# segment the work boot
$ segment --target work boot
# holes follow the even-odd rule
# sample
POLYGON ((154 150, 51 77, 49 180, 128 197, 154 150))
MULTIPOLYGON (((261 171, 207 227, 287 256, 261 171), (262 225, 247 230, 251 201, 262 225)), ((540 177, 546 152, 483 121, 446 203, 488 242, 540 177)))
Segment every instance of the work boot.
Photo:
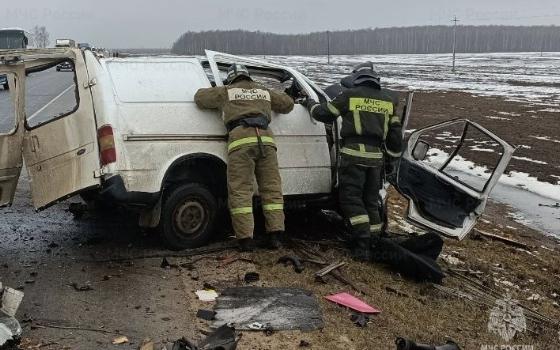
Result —
POLYGON ((237 241, 238 245, 238 250, 241 252, 253 252, 254 250, 254 246, 252 238, 243 238, 245 239, 240 239, 237 241))
POLYGON ((282 247, 282 244, 280 240, 280 236, 283 232, 273 232, 267 234, 264 243, 264 247, 271 250, 277 250, 282 247))
POLYGON ((352 241, 351 246, 351 255, 354 260, 362 262, 366 262, 370 261, 371 257, 371 241, 370 232, 357 232, 353 233, 352 241))

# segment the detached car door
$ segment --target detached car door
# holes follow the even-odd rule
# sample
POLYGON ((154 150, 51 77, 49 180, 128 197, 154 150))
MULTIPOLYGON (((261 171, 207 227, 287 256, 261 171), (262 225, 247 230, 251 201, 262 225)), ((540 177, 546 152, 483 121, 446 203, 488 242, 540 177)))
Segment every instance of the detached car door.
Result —
POLYGON ((8 90, 4 87, 0 87, 0 207, 11 205, 14 197, 15 192, 22 166, 23 115, 24 107, 24 91, 25 69, 23 63, 18 63, 7 65, 5 61, 0 61, 0 77, 5 78, 8 84, 8 90))
POLYGON ((402 157, 398 171, 396 188, 409 200, 408 218, 412 223, 447 236, 461 240, 471 231, 484 210, 490 193, 507 167, 514 151, 512 146, 481 126, 468 120, 458 119, 420 129, 412 133, 402 157))
POLYGON ((31 181, 32 198, 35 208, 42 209, 61 200, 69 197, 83 190, 99 186, 101 180, 94 175, 100 168, 96 125, 94 109, 90 87, 95 83, 94 79, 90 79, 84 59, 82 50, 74 49, 51 49, 35 54, 31 53, 23 56, 28 74, 26 81, 25 129, 23 147, 24 158, 31 181), (57 71, 57 65, 69 63, 71 68, 63 71, 57 71))

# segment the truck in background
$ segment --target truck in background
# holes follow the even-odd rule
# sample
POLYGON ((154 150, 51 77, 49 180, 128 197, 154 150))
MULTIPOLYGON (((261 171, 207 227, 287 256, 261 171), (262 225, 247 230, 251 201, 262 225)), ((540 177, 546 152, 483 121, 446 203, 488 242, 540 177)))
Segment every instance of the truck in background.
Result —
POLYGON ((55 47, 62 47, 75 48, 77 47, 76 44, 75 40, 69 39, 56 39, 55 47))

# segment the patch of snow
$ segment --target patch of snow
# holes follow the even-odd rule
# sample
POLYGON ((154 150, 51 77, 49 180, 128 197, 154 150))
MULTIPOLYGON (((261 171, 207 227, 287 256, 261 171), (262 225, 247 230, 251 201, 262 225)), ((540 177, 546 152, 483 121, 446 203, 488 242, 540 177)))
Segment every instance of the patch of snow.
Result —
POLYGON ((481 152, 494 153, 495 151, 496 150, 485 148, 479 148, 475 146, 473 146, 469 148, 471 149, 469 150, 474 151, 481 152))
POLYGON ((538 164, 542 164, 545 165, 549 163, 541 161, 530 159, 532 158, 522 157, 514 156, 511 158, 518 160, 530 162, 538 164))
POLYGON ((485 116, 485 118, 494 120, 498 120, 511 121, 511 119, 503 117, 493 116, 485 116))
POLYGON ((560 113, 560 109, 548 108, 544 109, 540 109, 539 112, 545 112, 556 113, 560 113))
POLYGON ((450 265, 456 266, 457 265, 463 264, 463 262, 459 259, 448 254, 441 254, 440 256, 443 261, 450 265))
POLYGON ((552 139, 548 136, 529 136, 529 137, 544 141, 548 141, 556 143, 560 143, 560 140, 552 139))
POLYGON ((516 116, 520 116, 520 114, 513 112, 507 112, 501 111, 497 113, 501 115, 515 116, 518 117, 516 116))
POLYGON ((527 226, 531 226, 533 222, 532 221, 525 218, 522 214, 518 213, 510 212, 509 214, 508 212, 508 217, 512 218, 514 221, 522 225, 527 226))

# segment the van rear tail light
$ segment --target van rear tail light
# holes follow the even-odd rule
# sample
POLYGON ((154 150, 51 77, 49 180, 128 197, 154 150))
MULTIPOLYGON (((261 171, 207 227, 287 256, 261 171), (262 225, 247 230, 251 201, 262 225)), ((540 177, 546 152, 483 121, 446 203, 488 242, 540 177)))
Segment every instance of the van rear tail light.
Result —
POLYGON ((104 166, 116 162, 116 153, 114 137, 113 132, 111 125, 105 125, 98 129, 98 138, 100 151, 101 165, 104 166))

